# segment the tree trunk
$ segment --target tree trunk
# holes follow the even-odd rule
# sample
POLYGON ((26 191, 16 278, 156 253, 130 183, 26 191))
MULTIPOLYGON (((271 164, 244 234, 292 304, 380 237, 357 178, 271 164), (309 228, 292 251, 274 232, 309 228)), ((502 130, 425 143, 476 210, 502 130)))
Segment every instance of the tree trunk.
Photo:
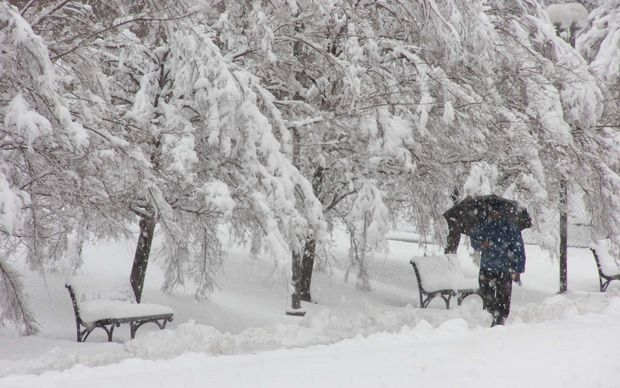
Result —
MULTIPOLYGON (((302 257, 298 251, 293 250, 291 254, 292 268, 292 276, 291 283, 292 281, 291 307, 292 311, 301 309, 301 288, 302 266, 302 257)), ((299 169, 300 145, 300 136, 297 128, 291 128, 292 132, 293 144, 292 142, 293 150, 292 158, 294 166, 299 169)), ((291 312, 287 312, 288 315, 291 312)))
POLYGON ((364 214, 363 223, 362 238, 361 251, 359 255, 359 267, 357 283, 356 284, 357 288, 366 291, 370 291, 371 289, 369 280, 369 276, 367 268, 368 229, 370 222, 369 217, 369 213, 367 210, 364 214))
POLYGON ((297 315, 296 310, 302 311, 301 308, 301 284, 302 262, 302 256, 296 251, 292 251, 292 283, 291 306, 291 310, 286 313, 292 315, 297 315))
POLYGON ((301 300, 304 301, 311 302, 312 300, 310 291, 314 264, 316 252, 316 240, 313 238, 308 238, 305 242, 302 258, 301 265, 300 291, 299 294, 301 300))
MULTIPOLYGON (((316 241, 309 231, 306 235, 302 252, 292 252, 292 282, 294 290, 292 296, 292 309, 301 309, 301 301, 311 301, 310 289, 316 249, 316 241)), ((300 164, 300 136, 298 128, 295 127, 291 128, 293 142, 293 153, 292 158, 293 164, 297 169, 301 171, 300 164)), ((293 46, 293 55, 299 62, 303 62, 303 44, 301 40, 296 40, 293 46)), ((316 184, 320 185, 323 175, 323 168, 319 166, 315 172, 313 179, 313 186, 315 194, 318 196, 316 184)), ((303 71, 295 73, 295 79, 303 85, 307 85, 310 82, 308 76, 303 71)), ((298 19, 300 15, 299 11, 293 15, 296 20, 294 29, 298 33, 302 33, 305 29, 302 21, 298 19)), ((293 100, 302 101, 306 100, 297 91, 293 97, 293 100)))
POLYGON ((456 254, 459 246, 461 232, 457 225, 453 224, 449 224, 449 232, 447 238, 447 243, 444 252, 446 254, 456 254))
MULTIPOLYGON (((303 301, 311 302, 312 300, 310 291, 316 252, 317 241, 313 236, 309 235, 305 240, 301 266, 301 291, 300 296, 303 301)), ((318 198, 321 193, 325 170, 322 166, 318 166, 313 173, 312 182, 313 191, 318 198)))
POLYGON ((137 303, 141 303, 141 298, 147 266, 150 254, 156 223, 155 219, 150 217, 143 217, 140 221, 140 233, 135 253, 131 274, 130 281, 137 303))
MULTIPOLYGON (((461 230, 456 223, 448 221, 448 228, 447 243, 444 252, 446 254, 456 254, 457 252, 460 241, 461 230)), ((459 194, 459 190, 455 187, 450 197, 454 205, 458 202, 459 194)))
POLYGON ((559 271, 560 288, 559 292, 563 293, 567 291, 567 181, 563 178, 560 184, 560 199, 559 203, 560 219, 560 248, 559 271))
MULTIPOLYGON (((560 221, 559 225, 560 231, 559 230, 560 235, 559 280, 560 285, 559 289, 559 293, 563 293, 567 291, 567 179, 562 176, 560 183, 560 199, 559 203, 560 221)), ((575 48, 577 25, 573 22, 570 27, 568 41, 571 47, 575 48)), ((556 28, 556 34, 560 36, 559 32, 556 28)))

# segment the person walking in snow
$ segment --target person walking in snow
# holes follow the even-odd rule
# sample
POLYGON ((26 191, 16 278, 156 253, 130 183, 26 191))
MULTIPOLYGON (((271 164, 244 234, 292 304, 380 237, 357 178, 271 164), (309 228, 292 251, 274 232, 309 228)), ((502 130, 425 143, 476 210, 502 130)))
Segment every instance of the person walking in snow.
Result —
POLYGON ((524 272, 526 260, 523 239, 519 227, 495 210, 490 210, 487 221, 479 226, 470 236, 472 247, 481 253, 479 277, 480 294, 483 300, 483 308, 493 315, 492 326, 503 325, 509 314, 513 281, 520 282, 520 274, 524 272))

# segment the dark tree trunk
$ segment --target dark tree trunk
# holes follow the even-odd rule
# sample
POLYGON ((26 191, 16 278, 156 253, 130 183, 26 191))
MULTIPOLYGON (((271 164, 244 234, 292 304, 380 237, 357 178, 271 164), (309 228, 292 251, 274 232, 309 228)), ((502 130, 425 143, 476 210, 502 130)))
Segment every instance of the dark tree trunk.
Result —
POLYGON ((304 301, 311 302, 312 300, 310 291, 314 264, 316 252, 316 240, 313 238, 308 238, 305 242, 302 258, 301 265, 300 294, 299 295, 301 300, 304 301))
POLYGON ((292 311, 286 313, 289 314, 296 315, 295 310, 301 310, 301 275, 302 271, 301 260, 301 255, 296 251, 292 251, 292 286, 293 290, 291 297, 291 307, 292 311))
MULTIPOLYGON (((559 262, 559 293, 563 293, 567 291, 567 181, 565 177, 562 177, 560 183, 560 198, 559 205, 560 219, 559 226, 560 240, 559 255, 560 253, 559 262)), ((575 46, 577 27, 576 23, 572 23, 569 29, 568 43, 575 49, 575 46)), ((556 34, 561 37, 559 29, 556 25, 556 34)))
MULTIPOLYGON (((309 293, 314 255, 309 260, 307 257, 307 250, 308 238, 307 236, 302 252, 292 251, 292 284, 293 288, 291 309, 294 310, 301 309, 301 300, 309 300, 310 296, 309 293), (311 267, 308 276, 308 265, 311 267)), ((294 166, 301 171, 300 166, 300 135, 297 127, 291 128, 293 140, 293 153, 292 157, 294 166)), ((303 43, 298 39, 293 45, 293 55, 298 61, 302 62, 303 50, 303 43)), ((296 19, 294 28, 297 33, 303 32, 304 28, 303 22, 299 19, 300 12, 299 11, 292 16, 296 19)), ((308 82, 308 77, 302 72, 295 72, 295 79, 304 85, 308 82)), ((303 101, 304 99, 297 91, 293 97, 293 100, 303 101)))
MULTIPOLYGON (((300 298, 304 301, 311 302, 312 300, 310 291, 316 252, 317 240, 312 236, 308 236, 305 241, 301 265, 301 279, 300 298)), ((325 173, 325 169, 319 165, 315 170, 312 177, 312 184, 313 190, 316 196, 319 197, 321 193, 325 173)))
POLYGON ((447 238, 447 244, 444 251, 445 254, 456 254, 457 252, 460 241, 460 237, 461 233, 460 229, 455 225, 449 224, 449 232, 447 238))
MULTIPOLYGON (((456 254, 457 252, 460 241, 461 230, 456 223, 448 221, 448 228, 447 243, 444 252, 446 254, 456 254)), ((460 192, 456 186, 450 196, 454 206, 458 203, 460 192)))
POLYGON ((135 253, 131 274, 130 281, 137 303, 140 303, 148 261, 150 256, 151 246, 156 224, 155 218, 143 217, 139 222, 140 232, 135 253))
POLYGON ((559 270, 560 287, 559 292, 563 293, 567 291, 567 183, 565 179, 562 179, 560 186, 560 199, 559 203, 560 219, 560 247, 559 270))

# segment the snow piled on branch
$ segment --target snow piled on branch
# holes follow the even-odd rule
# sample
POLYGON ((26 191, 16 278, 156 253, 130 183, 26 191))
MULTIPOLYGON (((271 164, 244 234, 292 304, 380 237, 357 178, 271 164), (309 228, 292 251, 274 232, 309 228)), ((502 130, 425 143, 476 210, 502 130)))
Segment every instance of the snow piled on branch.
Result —
POLYGON ((349 216, 352 222, 364 220, 366 224, 357 229, 364 230, 365 236, 364 240, 367 248, 374 251, 374 250, 387 247, 387 245, 385 237, 390 227, 390 222, 389 211, 384 202, 384 194, 374 183, 369 181, 363 184, 356 198, 349 216))
POLYGON ((576 47, 590 63, 590 67, 600 78, 611 84, 620 81, 620 3, 616 1, 605 3, 605 5, 595 9, 590 16, 589 21, 589 26, 583 34, 579 36, 576 42, 576 47))
POLYGON ((486 162, 476 162, 478 163, 473 163, 463 188, 465 196, 471 196, 492 194, 496 192, 496 186, 499 173, 497 167, 486 162))
POLYGON ((345 275, 345 280, 348 280, 349 272, 353 269, 357 269, 357 281, 356 285, 360 290, 371 290, 368 268, 368 261, 374 257, 377 252, 387 252, 388 248, 386 237, 390 227, 390 213, 384 201, 384 193, 376 186, 376 182, 367 179, 362 185, 352 204, 351 209, 345 217, 345 221, 350 240, 349 255, 350 263, 345 275))
POLYGON ((4 232, 11 234, 18 228, 20 227, 23 221, 22 213, 22 209, 25 202, 23 196, 26 194, 13 188, 4 173, 0 172, 0 229, 4 232))
POLYGON ((204 196, 206 205, 217 209, 225 214, 230 214, 235 206, 235 202, 232 198, 228 185, 221 181, 217 180, 212 180, 214 181, 207 182, 203 185, 200 191, 204 196))
MULTIPOLYGON (((601 118, 603 95, 596 79, 589 70, 588 65, 582 56, 566 41, 557 37, 556 33, 541 19, 535 19, 538 35, 537 39, 544 42, 554 42, 551 48, 554 52, 552 56, 556 59, 555 68, 558 73, 556 77, 564 113, 565 121, 579 128, 588 128, 595 124, 601 118)), ((584 7, 582 13, 560 12, 556 17, 563 18, 563 23, 578 23, 582 28, 586 23, 588 14, 584 7)), ((549 7, 572 10, 574 3, 567 4, 557 4, 549 7)), ((583 8, 579 3, 579 7, 583 8)))
POLYGON ((23 139, 26 145, 30 148, 34 140, 43 135, 50 134, 52 130, 50 122, 44 117, 32 109, 29 104, 19 92, 10 102, 5 113, 4 127, 14 129, 14 134, 23 139))
POLYGON ((552 24, 555 24, 559 25, 561 29, 568 29, 574 25, 580 29, 585 27, 588 14, 587 9, 582 4, 575 2, 570 3, 556 4, 549 5, 546 9, 546 11, 552 24))
POLYGON ((364 137, 368 139, 368 152, 371 156, 370 163, 379 162, 385 158, 394 158, 398 160, 406 167, 413 168, 413 162, 409 151, 405 146, 413 142, 411 122, 400 116, 393 114, 385 107, 380 107, 375 109, 375 113, 362 117, 360 124, 360 128, 364 137))
POLYGON ((48 110, 52 119, 58 123, 61 131, 66 133, 77 146, 85 146, 88 142, 88 134, 80 124, 74 121, 62 98, 58 93, 57 78, 54 65, 49 58, 49 52, 43 39, 34 32, 28 22, 19 14, 15 8, 5 2, 0 5, 0 26, 6 26, 0 30, 0 50, 3 54, 0 58, 0 71, 3 77, 12 81, 14 90, 10 90, 17 95, 22 94, 17 100, 13 97, 10 105, 14 111, 31 112, 27 117, 17 120, 13 115, 13 120, 21 121, 21 126, 32 130, 33 126, 42 129, 41 125, 49 129, 50 125, 44 123, 40 114, 48 110), (25 102, 24 95, 32 96, 43 100, 41 103, 48 106, 26 109, 29 104, 25 102), (40 111, 38 117, 32 112, 36 110, 40 111))
POLYGON ((9 264, 4 258, 0 258, 0 327, 13 327, 20 333, 24 335, 31 335, 38 332, 38 326, 34 316, 27 306, 22 283, 19 275, 13 270, 9 264))

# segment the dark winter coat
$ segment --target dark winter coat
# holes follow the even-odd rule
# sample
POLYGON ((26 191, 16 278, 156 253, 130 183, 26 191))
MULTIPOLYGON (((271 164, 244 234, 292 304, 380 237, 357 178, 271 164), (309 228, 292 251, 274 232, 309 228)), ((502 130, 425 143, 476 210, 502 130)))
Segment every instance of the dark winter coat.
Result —
POLYGON ((500 272, 513 272, 522 273, 525 269, 525 256, 524 245, 520 230, 517 226, 510 222, 503 219, 498 219, 486 223, 477 228, 470 236, 472 247, 481 252, 481 259, 480 268, 486 270, 500 272))

